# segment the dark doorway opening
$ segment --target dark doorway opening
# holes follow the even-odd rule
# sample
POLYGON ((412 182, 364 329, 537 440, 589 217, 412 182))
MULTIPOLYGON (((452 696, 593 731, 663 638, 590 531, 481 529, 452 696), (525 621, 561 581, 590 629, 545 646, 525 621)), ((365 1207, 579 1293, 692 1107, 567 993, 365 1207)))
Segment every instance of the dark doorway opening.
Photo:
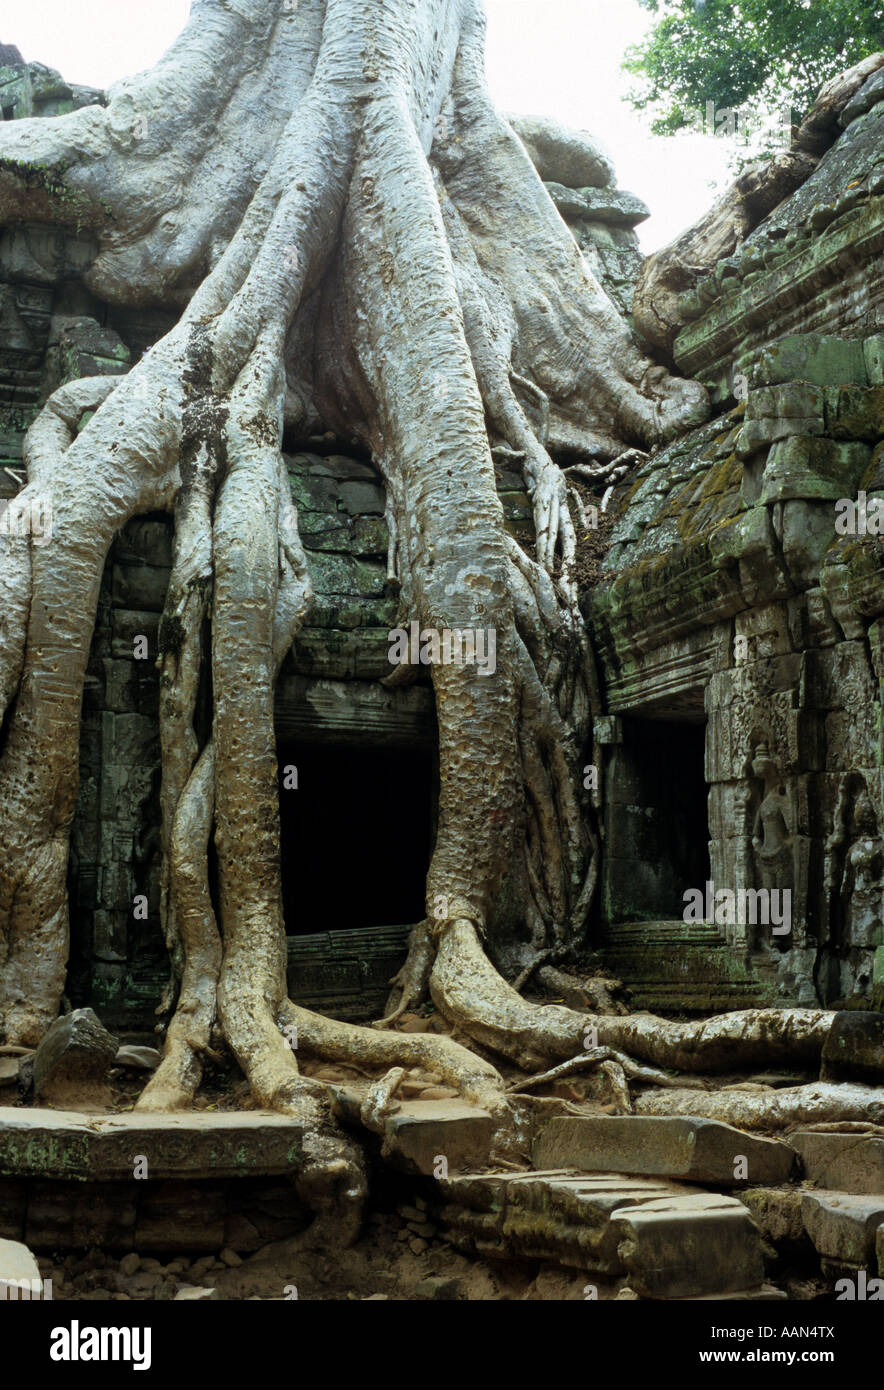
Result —
POLYGON ((682 918, 685 892, 689 889, 703 889, 710 872, 708 814, 708 786, 705 779, 705 723, 623 717, 623 738, 608 766, 608 858, 606 915, 609 922, 682 918))
POLYGON ((298 936, 330 931, 417 923, 425 917, 425 883, 432 847, 434 803, 434 761, 432 748, 361 747, 292 743, 279 746, 283 902, 287 935, 298 936))

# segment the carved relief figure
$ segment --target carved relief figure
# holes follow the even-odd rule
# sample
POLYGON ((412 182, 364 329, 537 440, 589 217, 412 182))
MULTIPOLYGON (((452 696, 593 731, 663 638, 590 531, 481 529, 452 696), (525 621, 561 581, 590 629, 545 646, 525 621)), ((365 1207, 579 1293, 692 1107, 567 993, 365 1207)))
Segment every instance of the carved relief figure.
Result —
MULTIPOLYGON (((794 874, 793 833, 793 807, 781 769, 766 743, 759 743, 751 765, 753 776, 762 786, 761 800, 754 818, 752 830, 752 845, 755 873, 755 886, 769 890, 792 891, 794 874)), ((755 928, 754 949, 768 951, 772 949, 767 936, 767 929, 760 925, 755 928)))
POLYGON ((884 942, 884 845, 872 799, 865 784, 861 784, 848 819, 846 802, 853 799, 843 792, 836 814, 836 825, 827 845, 830 855, 829 880, 836 894, 835 905, 841 947, 873 947, 884 942))

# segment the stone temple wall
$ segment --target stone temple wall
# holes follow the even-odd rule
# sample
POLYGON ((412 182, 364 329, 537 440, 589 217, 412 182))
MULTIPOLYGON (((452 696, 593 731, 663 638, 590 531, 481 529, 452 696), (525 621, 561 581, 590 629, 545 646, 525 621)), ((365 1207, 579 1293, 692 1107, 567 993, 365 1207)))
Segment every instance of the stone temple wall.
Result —
MULTIPOLYGON (((666 844, 660 832, 648 842, 646 781, 620 777, 636 727, 660 730, 658 752, 646 740, 646 758, 660 757, 672 727, 705 726, 705 779, 708 784, 709 879, 719 888, 788 888, 792 893, 792 932, 776 966, 787 996, 812 1002, 818 945, 826 946, 823 987, 832 999, 867 989, 882 969, 881 830, 884 825, 884 745, 882 741, 882 683, 884 675, 884 555, 873 537, 837 537, 835 502, 865 489, 870 500, 884 492, 884 386, 814 388, 792 384, 767 388, 771 392, 812 394, 819 410, 813 435, 790 434, 794 420, 782 414, 768 423, 772 437, 759 447, 754 413, 765 400, 762 387, 750 392, 748 404, 681 441, 643 466, 624 499, 589 617, 607 676, 608 707, 616 716, 608 787, 607 916, 625 922, 635 915, 635 891, 666 844), (859 867, 879 883, 852 890, 848 859, 859 867), (863 424, 850 416, 857 438, 844 438, 847 405, 869 412, 863 424), (869 792, 868 831, 856 821, 861 789, 869 792)), ((726 927, 736 952, 765 945, 739 924, 726 927)), ((675 787, 659 809, 660 824, 667 825, 685 768, 670 771, 675 787)), ((674 915, 671 896, 656 914, 647 900, 642 904, 648 917, 674 915)), ((699 869, 682 888, 703 887, 699 869)))
MULTIPOLYGON (((613 502, 615 522, 601 581, 585 607, 601 656, 613 726, 608 779, 605 912, 609 922, 668 916, 671 899, 653 913, 653 861, 669 851, 663 831, 668 807, 647 806, 632 749, 656 724, 661 749, 680 723, 703 728, 708 796, 708 879, 716 888, 791 891, 791 932, 779 934, 721 911, 717 925, 735 963, 749 957, 780 1002, 851 999, 884 988, 884 536, 877 533, 875 501, 884 498, 884 80, 878 72, 840 117, 844 132, 809 180, 681 303, 685 325, 675 344, 680 370, 706 381, 728 413, 649 459, 613 502), (866 497, 853 531, 848 503, 866 497)), ((695 852, 681 878, 684 889, 702 888, 701 856, 695 852)))

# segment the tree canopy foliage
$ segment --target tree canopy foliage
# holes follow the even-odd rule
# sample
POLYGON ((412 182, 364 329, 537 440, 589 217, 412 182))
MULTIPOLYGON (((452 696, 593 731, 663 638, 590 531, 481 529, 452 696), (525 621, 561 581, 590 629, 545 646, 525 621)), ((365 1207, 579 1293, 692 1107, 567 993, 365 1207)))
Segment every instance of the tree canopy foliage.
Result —
POLYGON ((788 102, 796 118, 808 110, 824 82, 884 46, 884 4, 877 0, 638 0, 643 7, 659 17, 645 39, 628 51, 623 67, 641 80, 628 95, 635 108, 651 112, 653 132, 666 135, 695 126, 698 112, 705 113, 709 101, 717 112, 751 105, 782 109, 788 102))

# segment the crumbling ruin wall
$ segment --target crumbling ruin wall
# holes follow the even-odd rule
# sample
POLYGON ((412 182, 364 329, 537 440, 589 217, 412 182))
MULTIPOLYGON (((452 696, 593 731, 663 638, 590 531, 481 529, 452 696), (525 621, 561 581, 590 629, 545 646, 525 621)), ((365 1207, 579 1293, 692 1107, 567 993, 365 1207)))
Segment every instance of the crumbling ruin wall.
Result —
POLYGON ((878 70, 840 113, 843 133, 804 185, 678 303, 684 325, 674 343, 678 369, 704 381, 727 414, 647 460, 612 502, 615 522, 601 582, 587 604, 588 620, 601 653, 609 708, 614 716, 605 908, 615 920, 631 916, 623 885, 642 870, 617 810, 617 764, 633 718, 704 721, 710 879, 716 890, 790 890, 791 930, 778 938, 748 921, 718 922, 734 959, 752 955, 780 998, 805 1003, 879 995, 884 983, 884 485, 884 75, 878 70))

